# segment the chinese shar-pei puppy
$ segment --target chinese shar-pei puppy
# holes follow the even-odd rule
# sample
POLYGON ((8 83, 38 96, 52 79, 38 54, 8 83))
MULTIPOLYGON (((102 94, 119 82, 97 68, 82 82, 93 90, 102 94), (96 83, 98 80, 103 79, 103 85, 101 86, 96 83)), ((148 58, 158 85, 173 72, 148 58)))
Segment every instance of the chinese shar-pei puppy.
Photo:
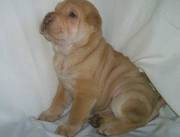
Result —
POLYGON ((106 42, 106 41, 102 35, 102 29, 101 27, 102 23, 101 18, 96 8, 91 3, 86 0, 65 0, 57 5, 55 10, 47 14, 44 19, 41 26, 41 32, 45 38, 51 42, 55 53, 54 60, 54 65, 59 81, 59 85, 55 96, 49 109, 41 114, 39 118, 40 120, 51 121, 57 120, 64 110, 67 105, 72 105, 67 121, 62 125, 57 128, 56 133, 70 137, 75 135, 80 130, 84 123, 89 121, 97 130, 98 133, 109 136, 125 133, 136 128, 144 125, 156 115, 159 109, 161 98, 158 93, 154 91, 152 85, 145 75, 139 71, 139 69, 126 57, 122 54, 114 50, 110 44, 106 42))

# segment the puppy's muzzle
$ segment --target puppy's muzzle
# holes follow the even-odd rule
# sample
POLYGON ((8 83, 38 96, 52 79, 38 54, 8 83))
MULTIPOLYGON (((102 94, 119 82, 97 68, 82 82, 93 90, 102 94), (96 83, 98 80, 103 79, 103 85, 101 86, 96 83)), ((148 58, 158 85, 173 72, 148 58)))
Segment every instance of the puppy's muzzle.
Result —
POLYGON ((51 12, 47 14, 43 20, 42 24, 41 25, 41 31, 40 29, 41 34, 45 32, 48 28, 49 25, 55 20, 56 16, 57 15, 53 12, 51 12))

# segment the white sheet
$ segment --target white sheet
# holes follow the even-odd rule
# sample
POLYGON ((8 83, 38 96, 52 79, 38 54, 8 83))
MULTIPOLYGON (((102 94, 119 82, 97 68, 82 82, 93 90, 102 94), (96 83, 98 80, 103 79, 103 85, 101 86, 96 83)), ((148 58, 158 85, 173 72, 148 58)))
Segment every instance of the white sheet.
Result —
MULTIPOLYGON (((58 135, 54 134, 54 132, 57 127, 62 121, 59 121, 55 123, 51 123, 47 122, 39 121, 32 117, 24 119, 23 119, 17 122, 13 122, 5 124, 0 126, 0 136, 3 137, 63 137, 58 135)), ((116 137, 179 137, 180 135, 180 119, 168 108, 166 108, 161 111, 161 115, 157 118, 149 123, 149 124, 142 128, 137 129, 127 134, 126 134, 119 136, 113 136, 116 137)), ((97 131, 89 125, 85 125, 83 129, 75 136, 78 137, 103 137, 95 132, 97 131)))
POLYGON ((180 92, 180 59, 179 61, 180 55, 180 0, 137 0, 139 1, 131 0, 116 0, 110 1, 106 0, 102 3, 105 5, 101 8, 101 1, 95 1, 100 8, 99 8, 102 13, 104 21, 104 33, 106 37, 110 42, 117 50, 122 52, 127 56, 147 73, 153 83, 170 106, 180 115, 180 104, 179 100, 180 92))
MULTIPOLYGON (((0 30, 0 100, 0 137, 11 137, 38 136, 36 137, 56 136, 48 131, 54 131, 54 124, 42 124, 38 121, 35 121, 28 117, 37 117, 41 111, 46 109, 50 103, 53 96, 56 90, 57 81, 52 64, 52 51, 50 45, 39 33, 39 25, 44 15, 54 7, 59 0, 2 0, 0 6, 0 17, 1 21, 0 30), (41 128, 45 126, 49 128, 41 128), (8 128, 12 129, 7 131, 8 128)), ((180 0, 140 0, 136 1, 132 0, 115 0, 111 1, 107 0, 90 0, 94 2, 99 9, 103 17, 103 25, 104 35, 111 44, 118 50, 129 56, 138 66, 144 69, 150 78, 169 105, 173 108, 176 113, 180 115, 180 101, 179 103, 180 89, 180 45, 180 0)), ((170 120, 164 128, 170 127, 180 136, 179 129, 174 128, 179 125, 179 120, 169 119, 165 118, 165 119, 155 122, 157 125, 170 120)), ((163 129, 161 134, 167 135, 163 129)), ((171 129, 169 134, 172 133, 171 129)), ((174 133, 172 136, 175 137, 174 133)))

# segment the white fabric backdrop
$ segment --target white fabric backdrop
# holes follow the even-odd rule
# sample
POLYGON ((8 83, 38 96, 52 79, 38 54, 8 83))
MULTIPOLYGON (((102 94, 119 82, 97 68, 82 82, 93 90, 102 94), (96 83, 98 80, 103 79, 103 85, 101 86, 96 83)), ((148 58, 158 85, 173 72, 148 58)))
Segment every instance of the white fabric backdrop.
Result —
MULTIPOLYGON (((52 64, 52 55, 53 55, 50 44, 39 34, 39 26, 43 17, 48 11, 52 10, 58 1, 59 0, 2 0, 0 6, 0 18, 1 22, 0 29, 0 107, 0 124, 16 121, 31 116, 37 117, 41 111, 47 108, 56 90, 57 81, 52 64)), ((145 70, 148 75, 159 91, 173 109, 180 115, 180 103, 179 99, 180 93, 180 24, 180 0, 111 0, 90 0, 95 3, 103 17, 103 25, 104 35, 111 44, 118 50, 129 56, 133 62, 145 70)))
POLYGON ((180 93, 180 43, 180 1, 178 0, 126 0, 128 1, 120 0, 107 1, 109 0, 103 2, 103 8, 100 1, 95 1, 99 7, 103 15, 104 22, 105 36, 115 48, 131 58, 132 61, 134 62, 146 72, 154 84, 170 106, 180 115, 180 103, 179 99, 180 93))

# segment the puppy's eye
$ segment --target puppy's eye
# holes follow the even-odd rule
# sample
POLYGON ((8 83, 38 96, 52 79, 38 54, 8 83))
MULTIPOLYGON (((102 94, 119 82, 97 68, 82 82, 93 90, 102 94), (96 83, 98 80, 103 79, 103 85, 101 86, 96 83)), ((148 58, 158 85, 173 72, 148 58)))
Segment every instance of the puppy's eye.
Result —
POLYGON ((76 18, 78 16, 72 11, 70 12, 69 12, 68 16, 72 18, 76 18))

